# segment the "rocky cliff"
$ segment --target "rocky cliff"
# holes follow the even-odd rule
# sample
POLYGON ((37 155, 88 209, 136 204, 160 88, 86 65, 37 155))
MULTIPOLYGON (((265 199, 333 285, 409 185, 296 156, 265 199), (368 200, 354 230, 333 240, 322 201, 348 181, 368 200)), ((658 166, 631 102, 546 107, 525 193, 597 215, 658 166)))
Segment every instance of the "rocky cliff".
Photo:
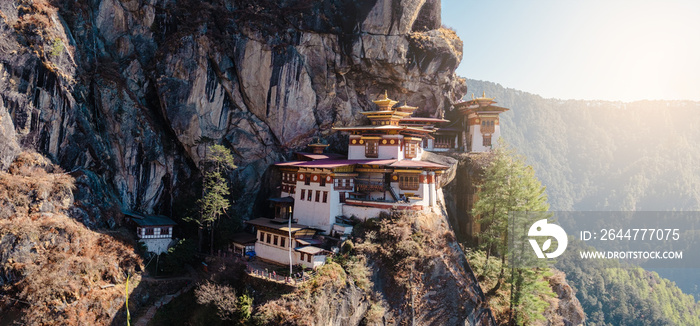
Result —
MULTIPOLYGON (((390 96, 420 107, 419 115, 438 116, 467 91, 464 82, 453 74, 461 58, 462 44, 453 31, 440 27, 440 0, 266 1, 79 0, 75 1, 20 0, 0 2, 0 129, 14 129, 18 145, 36 149, 77 176, 76 208, 71 213, 90 226, 118 222, 110 212, 125 208, 147 212, 178 215, 184 211, 177 204, 188 202, 196 191, 193 186, 199 178, 198 164, 210 143, 222 143, 234 151, 239 168, 230 176, 236 188, 233 195, 243 216, 250 216, 260 191, 268 166, 320 136, 329 140, 335 149, 342 149, 340 136, 330 133, 331 126, 355 124, 377 95, 387 89, 390 96)), ((2 141, 0 168, 16 153, 16 146, 2 141)))

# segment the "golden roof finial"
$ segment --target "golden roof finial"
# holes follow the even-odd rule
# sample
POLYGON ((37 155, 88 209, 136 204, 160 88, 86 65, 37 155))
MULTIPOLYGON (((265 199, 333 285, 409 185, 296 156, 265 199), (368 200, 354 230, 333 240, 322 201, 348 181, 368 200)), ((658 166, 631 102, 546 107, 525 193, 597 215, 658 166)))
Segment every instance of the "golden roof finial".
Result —
POLYGON ((475 99, 475 97, 474 93, 470 94, 473 96, 471 96, 473 101, 475 99))
POLYGON ((388 96, 386 88, 385 91, 385 95, 384 93, 385 97, 384 99, 388 99, 388 96))
POLYGON ((485 98, 486 98, 485 93, 485 91, 483 91, 482 97, 485 98))

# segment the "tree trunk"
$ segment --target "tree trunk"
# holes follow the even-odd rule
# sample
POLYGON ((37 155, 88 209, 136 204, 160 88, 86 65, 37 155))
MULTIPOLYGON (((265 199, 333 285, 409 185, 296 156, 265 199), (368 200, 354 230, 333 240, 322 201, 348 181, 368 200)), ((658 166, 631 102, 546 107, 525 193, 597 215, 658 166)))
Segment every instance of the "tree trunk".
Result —
POLYGON ((212 221, 212 223, 210 225, 210 254, 213 255, 214 255, 214 221, 212 221))
POLYGON ((202 247, 203 245, 203 229, 200 225, 198 228, 198 252, 200 252, 201 253, 203 249, 202 247))

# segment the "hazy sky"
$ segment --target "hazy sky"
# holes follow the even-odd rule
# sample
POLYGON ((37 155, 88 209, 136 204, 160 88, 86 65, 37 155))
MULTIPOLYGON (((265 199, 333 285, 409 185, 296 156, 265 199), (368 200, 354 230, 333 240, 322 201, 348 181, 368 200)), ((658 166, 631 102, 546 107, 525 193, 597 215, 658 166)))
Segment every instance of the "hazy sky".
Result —
POLYGON ((511 0, 442 0, 442 24, 456 30, 464 44, 464 53, 462 62, 457 70, 459 76, 496 82, 504 86, 534 93, 548 98, 617 100, 628 101, 647 99, 683 99, 700 100, 700 0, 511 0))

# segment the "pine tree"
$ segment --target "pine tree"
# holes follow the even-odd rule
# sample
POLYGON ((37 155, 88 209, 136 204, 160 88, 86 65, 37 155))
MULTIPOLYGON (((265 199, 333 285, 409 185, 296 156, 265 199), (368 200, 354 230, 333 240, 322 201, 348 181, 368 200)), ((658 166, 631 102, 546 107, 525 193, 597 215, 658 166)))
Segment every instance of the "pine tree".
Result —
MULTIPOLYGON (((518 224, 517 230, 524 229, 519 225, 525 222, 524 217, 528 212, 546 212, 549 208, 545 189, 536 177, 532 168, 526 165, 523 157, 515 154, 507 145, 501 142, 499 148, 495 150, 491 163, 484 171, 484 181, 478 192, 479 199, 475 202, 472 214, 477 217, 483 227, 480 235, 481 245, 487 253, 487 260, 492 254, 501 257, 501 269, 495 286, 488 291, 487 295, 492 296, 498 291, 506 279, 505 271, 507 267, 508 247, 510 236, 514 236, 512 227, 518 224)), ((511 288, 511 323, 519 324, 542 311, 544 306, 540 300, 533 300, 532 294, 551 292, 551 290, 540 292, 542 285, 540 280, 544 269, 523 269, 510 266, 511 270, 510 280, 511 288)), ((516 248, 523 251, 527 248, 516 248)))
POLYGON ((201 252, 201 244, 203 236, 201 231, 205 228, 210 232, 210 254, 214 254, 214 230, 217 222, 222 215, 224 215, 231 204, 227 198, 230 194, 228 183, 224 175, 229 171, 237 168, 230 150, 221 145, 213 145, 208 151, 206 158, 202 161, 202 169, 204 178, 203 193, 202 198, 198 201, 200 208, 200 216, 198 219, 188 218, 187 221, 191 221, 198 224, 200 229, 199 240, 199 249, 201 252))

